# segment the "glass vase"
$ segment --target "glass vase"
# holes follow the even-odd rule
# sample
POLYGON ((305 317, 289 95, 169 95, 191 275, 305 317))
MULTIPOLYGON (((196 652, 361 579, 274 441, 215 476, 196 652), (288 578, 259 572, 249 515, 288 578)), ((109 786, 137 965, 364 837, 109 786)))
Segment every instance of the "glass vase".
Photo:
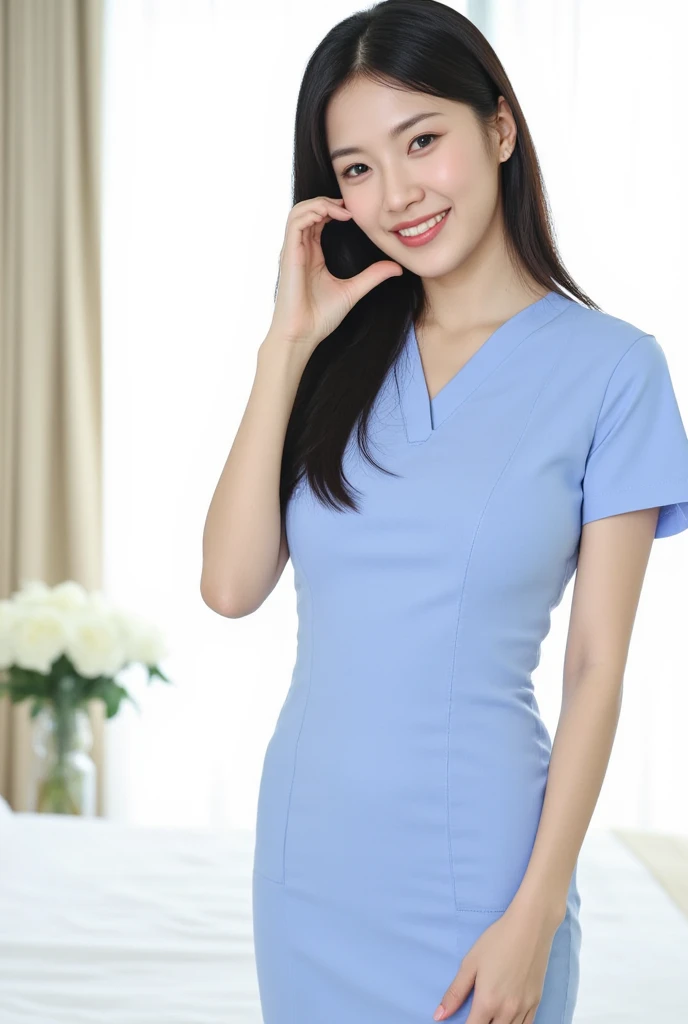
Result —
POLYGON ((94 741, 88 712, 84 708, 45 705, 33 720, 34 777, 31 809, 38 813, 83 815, 91 817, 95 815, 95 799, 96 766, 88 754, 94 741))

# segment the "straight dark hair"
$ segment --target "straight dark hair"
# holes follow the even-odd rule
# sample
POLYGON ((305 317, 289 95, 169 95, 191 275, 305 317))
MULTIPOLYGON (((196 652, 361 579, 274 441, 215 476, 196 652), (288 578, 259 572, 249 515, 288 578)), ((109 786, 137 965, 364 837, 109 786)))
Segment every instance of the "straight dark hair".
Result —
MULTIPOLYGON (((489 42, 469 19, 437 0, 386 0, 349 17, 332 28, 311 55, 300 86, 295 119, 293 179, 293 204, 321 195, 342 198, 328 150, 324 117, 329 100, 338 89, 362 77, 393 88, 425 93, 468 105, 474 111, 487 146, 500 95, 506 99, 517 125, 517 142, 509 159, 500 165, 502 201, 508 253, 519 275, 527 271, 539 284, 595 309, 600 309, 574 282, 563 265, 556 246, 548 201, 534 144, 509 79, 489 42)), ((390 473, 373 459, 368 448, 367 426, 378 393, 390 369, 395 368, 410 324, 422 319, 428 308, 421 278, 404 267, 404 274, 385 280, 359 300, 334 331, 318 344, 302 373, 286 432, 280 476, 280 505, 282 517, 295 486, 304 478, 319 501, 335 510, 359 511, 341 462, 354 426, 361 454, 380 471, 390 473)), ((354 222, 329 221, 322 230, 321 243, 328 271, 338 278, 351 278, 376 261, 389 259, 354 222)))

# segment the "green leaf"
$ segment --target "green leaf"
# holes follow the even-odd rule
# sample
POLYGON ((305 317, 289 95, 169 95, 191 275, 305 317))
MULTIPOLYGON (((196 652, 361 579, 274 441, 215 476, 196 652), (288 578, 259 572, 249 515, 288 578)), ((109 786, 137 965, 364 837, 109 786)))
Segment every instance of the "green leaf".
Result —
POLYGON ((45 699, 40 698, 36 698, 33 702, 30 712, 30 718, 35 719, 46 703, 45 699))
MULTIPOLYGON (((46 704, 55 706, 67 703, 77 706, 86 706, 90 701, 98 699, 103 700, 107 718, 111 718, 118 713, 122 700, 129 700, 141 715, 141 707, 131 694, 112 677, 102 676, 88 679, 80 676, 68 658, 62 656, 54 662, 48 675, 29 669, 13 666, 5 672, 9 681, 0 682, 0 697, 7 696, 14 705, 32 697, 31 718, 35 717, 46 704), (74 680, 73 685, 67 690, 67 676, 74 680)), ((157 665, 147 665, 149 683, 155 678, 172 685, 174 684, 157 665)))
POLYGON ((104 677, 98 680, 97 686, 92 687, 92 697, 96 697, 102 699, 104 703, 106 712, 106 718, 112 718, 118 712, 121 701, 126 692, 123 687, 119 686, 113 679, 104 677))
POLYGON ((173 683, 161 670, 157 665, 147 665, 148 674, 148 678, 147 682, 150 683, 154 678, 158 678, 163 681, 169 683, 173 683))

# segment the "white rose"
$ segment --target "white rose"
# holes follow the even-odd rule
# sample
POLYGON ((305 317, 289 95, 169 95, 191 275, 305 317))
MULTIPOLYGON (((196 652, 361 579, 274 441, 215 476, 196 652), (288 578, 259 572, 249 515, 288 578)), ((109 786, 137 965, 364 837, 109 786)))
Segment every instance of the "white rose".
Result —
POLYGON ((139 616, 114 606, 100 590, 89 593, 77 582, 69 580, 50 588, 41 581, 28 581, 8 601, 0 602, 0 670, 13 664, 48 674, 54 661, 64 654, 69 658, 78 674, 85 678, 113 677, 129 663, 156 665, 168 653, 162 631, 139 616))
POLYGON ((46 604, 51 591, 45 582, 41 581, 28 581, 23 583, 21 589, 13 594, 11 598, 14 604, 23 606, 28 605, 42 605, 46 604))
POLYGON ((45 606, 20 603, 19 607, 15 612, 14 621, 10 626, 12 631, 14 651, 13 663, 20 667, 48 674, 54 661, 64 653, 70 638, 70 627, 66 615, 57 609, 45 606))
POLYGON ((10 599, 0 601, 0 671, 8 668, 15 662, 15 647, 14 632, 18 611, 10 599))
POLYGON ((156 626, 140 620, 130 634, 129 647, 129 655, 131 660, 147 666, 159 665, 160 661, 165 657, 168 651, 162 631, 156 626))
POLYGON ((156 665, 167 652, 162 631, 145 620, 139 615, 122 611, 117 609, 113 612, 119 624, 126 652, 126 663, 140 663, 144 665, 156 665))
POLYGON ((72 663, 77 673, 86 678, 94 678, 101 675, 111 677, 121 670, 126 661, 126 650, 117 618, 104 610, 88 607, 81 611, 71 613, 72 624, 69 641, 65 653, 72 663))
POLYGON ((90 603, 89 594, 83 586, 75 581, 69 580, 58 584, 50 590, 46 597, 46 602, 49 606, 64 610, 66 612, 84 608, 90 603))

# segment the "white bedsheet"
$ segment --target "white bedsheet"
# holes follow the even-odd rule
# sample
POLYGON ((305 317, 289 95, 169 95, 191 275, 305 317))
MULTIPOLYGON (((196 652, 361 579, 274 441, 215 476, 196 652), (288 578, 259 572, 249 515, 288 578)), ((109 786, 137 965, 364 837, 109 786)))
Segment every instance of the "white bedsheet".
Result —
MULTIPOLYGON (((250 880, 254 837, 251 831, 140 829, 103 820, 15 813, 0 820, 0 1024, 261 1024, 252 939, 250 880)), ((688 1017, 688 921, 636 857, 612 833, 590 831, 579 860, 583 937, 582 972, 576 1024, 686 1024, 688 1017)))
POLYGON ((253 842, 252 832, 131 828, 101 819, 81 819, 67 816, 18 814, 0 829, 0 1024, 240 1024, 261 1024, 252 945, 250 879, 253 842))

